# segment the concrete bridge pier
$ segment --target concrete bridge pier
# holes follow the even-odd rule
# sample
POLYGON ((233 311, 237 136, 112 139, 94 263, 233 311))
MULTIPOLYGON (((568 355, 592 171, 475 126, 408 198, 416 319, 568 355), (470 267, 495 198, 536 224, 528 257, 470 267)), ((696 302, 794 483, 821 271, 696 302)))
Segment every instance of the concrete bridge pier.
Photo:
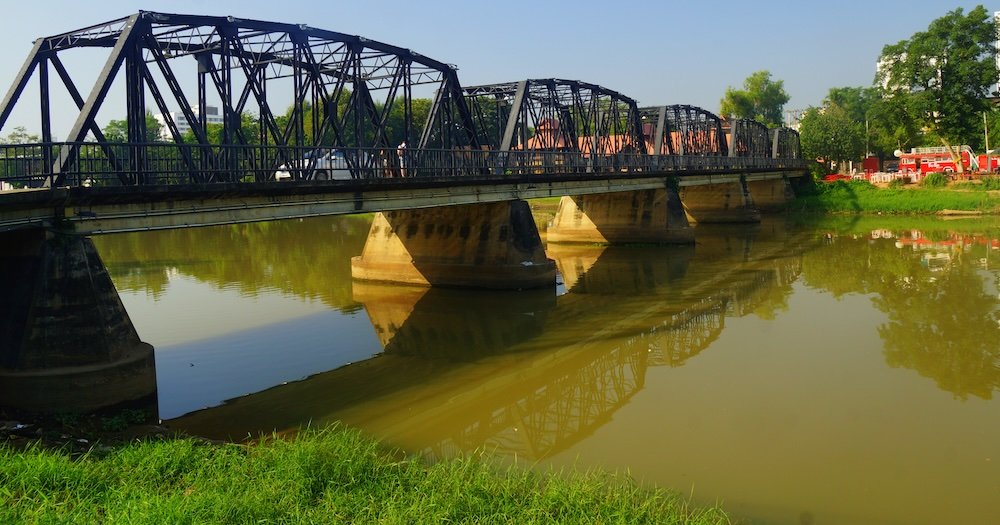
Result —
POLYGON ((156 407, 156 380, 153 347, 141 341, 91 240, 87 237, 57 233, 38 229, 3 233, 0 237, 0 276, 3 280, 3 291, 0 295, 0 406, 37 413, 83 413, 116 406, 156 407))
POLYGON ((555 217, 547 232, 547 241, 551 243, 590 243, 613 244, 638 243, 673 244, 689 244, 694 242, 694 235, 676 192, 670 189, 649 189, 643 190, 562 197, 555 217))
POLYGON ((778 211, 787 203, 795 198, 795 194, 789 181, 786 177, 778 179, 747 181, 747 185, 754 204, 761 211, 778 211))
POLYGON ((759 222, 761 217, 760 212, 755 204, 745 177, 741 177, 738 181, 695 186, 685 186, 681 188, 680 196, 689 220, 698 223, 746 223, 759 222))
POLYGON ((499 289, 523 289, 555 286, 555 263, 546 256, 528 204, 522 200, 383 212, 375 215, 363 253, 352 260, 352 276, 357 280, 436 286, 499 289))

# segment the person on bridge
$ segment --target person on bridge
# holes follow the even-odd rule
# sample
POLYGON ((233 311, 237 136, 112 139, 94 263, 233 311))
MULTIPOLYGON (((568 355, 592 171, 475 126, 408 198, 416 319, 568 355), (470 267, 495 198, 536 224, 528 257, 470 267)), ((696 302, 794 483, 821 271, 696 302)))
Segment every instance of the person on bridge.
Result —
POLYGON ((407 177, 407 161, 408 161, 406 153, 407 153, 408 144, 406 139, 404 139, 397 148, 397 154, 399 158, 400 174, 401 177, 407 177))

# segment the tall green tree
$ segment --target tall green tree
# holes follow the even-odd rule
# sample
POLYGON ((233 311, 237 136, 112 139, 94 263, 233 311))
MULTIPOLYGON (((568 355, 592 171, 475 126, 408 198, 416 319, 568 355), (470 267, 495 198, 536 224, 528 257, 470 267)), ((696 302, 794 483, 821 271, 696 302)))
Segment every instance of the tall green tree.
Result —
POLYGON ((997 79, 996 52, 997 27, 991 14, 981 4, 966 13, 960 7, 933 21, 926 31, 917 32, 909 39, 884 47, 880 59, 880 67, 876 79, 887 99, 891 99, 901 117, 910 121, 909 127, 918 127, 932 140, 939 141, 949 149, 958 166, 958 146, 962 144, 981 145, 982 113, 989 108, 988 96, 997 79))
MULTIPOLYGON (((128 142, 128 124, 127 120, 111 120, 102 130, 107 140, 113 142, 128 142)), ((152 143, 160 140, 159 133, 160 135, 161 125, 151 112, 147 111, 145 115, 146 133, 145 142, 152 143)))
POLYGON ((790 98, 784 89, 782 80, 772 80, 770 71, 762 70, 754 73, 745 79, 742 90, 728 87, 721 101, 720 115, 724 117, 748 118, 756 120, 772 128, 783 126, 783 108, 790 98))
POLYGON ((822 159, 826 173, 831 170, 833 163, 843 164, 847 161, 858 160, 864 155, 865 143, 865 131, 863 121, 859 121, 852 116, 850 111, 838 104, 832 103, 828 100, 822 108, 809 108, 800 120, 800 139, 804 158, 822 159))
POLYGON ((873 155, 883 160, 892 157, 895 150, 908 148, 919 141, 919 128, 913 127, 911 121, 902 117, 899 104, 894 99, 884 98, 876 87, 836 87, 830 89, 821 107, 822 115, 812 115, 806 126, 799 129, 805 136, 803 149, 816 157, 831 157, 837 161, 861 159, 862 153, 873 155), (845 128, 841 130, 835 130, 829 127, 839 120, 845 128), (839 156, 846 151, 857 152, 849 157, 839 156), (826 113, 827 108, 839 108, 826 113))

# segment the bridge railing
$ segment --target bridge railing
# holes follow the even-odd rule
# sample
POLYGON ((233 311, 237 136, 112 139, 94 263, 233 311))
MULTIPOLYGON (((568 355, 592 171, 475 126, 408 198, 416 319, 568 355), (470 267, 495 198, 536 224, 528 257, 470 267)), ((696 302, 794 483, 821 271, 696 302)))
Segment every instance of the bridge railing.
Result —
POLYGON ((805 167, 801 159, 779 159, 744 157, 659 155, 622 152, 604 155, 592 155, 570 151, 442 149, 283 147, 266 145, 214 146, 166 143, 134 144, 116 143, 62 143, 0 144, 0 189, 52 186, 116 186, 267 182, 272 181, 321 181, 414 178, 600 176, 639 174, 676 174, 768 169, 791 169, 805 167))

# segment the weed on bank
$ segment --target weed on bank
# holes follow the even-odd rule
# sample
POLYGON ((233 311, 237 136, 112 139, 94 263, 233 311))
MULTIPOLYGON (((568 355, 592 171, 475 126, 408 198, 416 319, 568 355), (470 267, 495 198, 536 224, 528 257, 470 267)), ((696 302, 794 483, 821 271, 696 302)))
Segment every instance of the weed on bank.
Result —
POLYGON ((402 459, 352 430, 336 429, 306 431, 291 440, 270 439, 248 445, 216 444, 185 438, 126 443, 75 458, 65 452, 35 446, 23 451, 0 444, 0 523, 48 522, 211 523, 620 523, 717 524, 731 523, 719 508, 694 508, 680 495, 642 488, 626 477, 599 473, 537 474, 518 468, 501 469, 480 458, 447 460, 430 465, 415 459, 402 459))
POLYGON ((984 185, 968 185, 957 188, 944 188, 931 185, 916 187, 879 188, 865 181, 837 181, 830 183, 818 183, 810 189, 801 193, 797 198, 788 204, 787 209, 791 211, 823 213, 872 213, 895 214, 932 214, 953 211, 993 214, 1000 213, 1000 194, 990 191, 984 185))

